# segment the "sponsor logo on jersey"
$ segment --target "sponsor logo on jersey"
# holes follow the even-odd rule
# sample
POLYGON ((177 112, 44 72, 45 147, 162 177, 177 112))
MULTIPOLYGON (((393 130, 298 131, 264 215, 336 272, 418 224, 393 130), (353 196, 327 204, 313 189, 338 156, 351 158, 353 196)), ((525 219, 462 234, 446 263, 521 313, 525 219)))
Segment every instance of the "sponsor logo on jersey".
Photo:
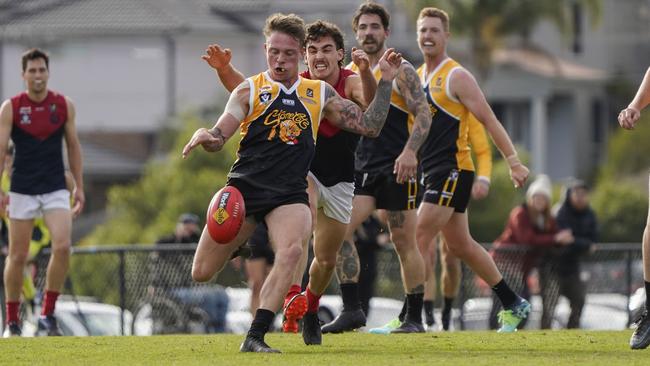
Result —
POLYGON ((31 114, 31 106, 23 106, 19 108, 19 114, 31 114))
POLYGON ((283 98, 282 101, 283 104, 289 106, 295 106, 295 100, 291 99, 289 99, 283 98))
POLYGON ((312 98, 314 94, 313 89, 309 88, 307 88, 306 92, 306 96, 312 98))

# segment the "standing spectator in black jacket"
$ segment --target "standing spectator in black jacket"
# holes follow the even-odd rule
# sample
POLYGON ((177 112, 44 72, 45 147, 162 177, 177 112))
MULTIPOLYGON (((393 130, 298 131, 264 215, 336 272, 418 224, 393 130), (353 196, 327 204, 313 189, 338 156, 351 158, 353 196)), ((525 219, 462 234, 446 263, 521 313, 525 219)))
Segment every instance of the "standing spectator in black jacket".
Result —
POLYGON ((581 260, 589 252, 592 245, 597 241, 598 229, 597 219, 594 211, 590 206, 589 191, 588 187, 584 182, 577 180, 568 186, 565 199, 557 213, 556 219, 559 229, 571 229, 574 239, 573 243, 562 247, 556 258, 556 270, 559 289, 559 294, 564 296, 570 301, 571 312, 567 324, 567 328, 578 328, 580 324, 580 319, 586 296, 586 283, 581 277, 581 260))

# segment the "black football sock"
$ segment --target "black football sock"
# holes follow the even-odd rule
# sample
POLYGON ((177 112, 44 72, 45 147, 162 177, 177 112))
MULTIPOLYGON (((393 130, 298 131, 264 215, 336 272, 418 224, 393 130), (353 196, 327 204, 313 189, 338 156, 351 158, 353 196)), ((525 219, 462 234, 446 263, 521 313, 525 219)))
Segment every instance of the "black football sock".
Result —
POLYGON ((500 300, 504 308, 508 308, 514 304, 517 300, 517 296, 509 287, 506 283, 504 279, 491 288, 496 294, 500 300))

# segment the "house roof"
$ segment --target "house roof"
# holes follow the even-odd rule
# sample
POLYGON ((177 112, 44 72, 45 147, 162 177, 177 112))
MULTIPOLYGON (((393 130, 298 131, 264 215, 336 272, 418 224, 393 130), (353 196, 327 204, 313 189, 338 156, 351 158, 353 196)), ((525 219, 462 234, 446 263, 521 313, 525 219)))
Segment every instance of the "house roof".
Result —
POLYGON ((106 148, 88 141, 82 141, 83 148, 84 166, 84 174, 89 175, 127 176, 135 176, 140 175, 144 167, 145 161, 133 158, 121 152, 106 148))
POLYGON ((245 19, 237 15, 244 11, 252 17, 260 16, 265 17, 264 13, 268 6, 269 0, 255 1, 183 0, 26 0, 18 1, 0 0, 0 20, 3 25, 0 29, 0 38, 14 40, 39 38, 73 36, 124 35, 178 33, 189 31, 203 31, 212 33, 230 31, 240 31, 249 32, 253 30, 245 19))
POLYGON ((601 81, 606 80, 608 76, 606 71, 577 64, 557 57, 544 51, 533 48, 516 48, 512 49, 502 49, 495 51, 493 58, 494 64, 505 66, 514 66, 525 71, 544 77, 551 78, 565 79, 579 81, 601 81))
POLYGON ((47 39, 56 37, 180 33, 191 31, 215 34, 226 32, 258 33, 267 16, 274 12, 296 13, 308 16, 326 14, 331 14, 333 19, 342 16, 349 16, 350 10, 349 0, 304 0, 300 1, 278 0, 19 0, 0 0, 0 39, 10 40, 35 39, 47 39))

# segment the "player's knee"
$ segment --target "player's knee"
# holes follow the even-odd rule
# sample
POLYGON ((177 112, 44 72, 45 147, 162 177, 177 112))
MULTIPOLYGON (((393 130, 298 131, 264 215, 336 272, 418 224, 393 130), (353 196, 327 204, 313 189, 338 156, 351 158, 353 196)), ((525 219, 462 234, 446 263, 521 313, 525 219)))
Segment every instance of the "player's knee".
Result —
POLYGON ((317 258, 318 264, 322 269, 329 271, 333 271, 336 267, 336 256, 331 256, 327 255, 329 256, 320 256, 317 258))
POLYGON ((71 246, 69 241, 65 242, 54 244, 52 246, 52 256, 58 258, 69 257, 71 252, 71 246))
POLYGON ((192 279, 197 282, 206 282, 210 280, 213 276, 214 272, 209 270, 209 269, 202 265, 195 263, 192 268, 192 279))
POLYGON ((467 245, 459 244, 456 244, 452 245, 448 245, 450 253, 455 256, 459 258, 464 258, 468 252, 469 249, 467 245))
POLYGON ((8 260, 11 264, 20 268, 23 268, 26 264, 28 257, 28 253, 26 252, 24 253, 12 253, 8 256, 8 260))
POLYGON ((283 266, 291 266, 287 268, 292 268, 297 265, 300 260, 302 256, 303 250, 302 244, 299 240, 287 247, 282 249, 278 250, 276 254, 276 265, 283 266))

